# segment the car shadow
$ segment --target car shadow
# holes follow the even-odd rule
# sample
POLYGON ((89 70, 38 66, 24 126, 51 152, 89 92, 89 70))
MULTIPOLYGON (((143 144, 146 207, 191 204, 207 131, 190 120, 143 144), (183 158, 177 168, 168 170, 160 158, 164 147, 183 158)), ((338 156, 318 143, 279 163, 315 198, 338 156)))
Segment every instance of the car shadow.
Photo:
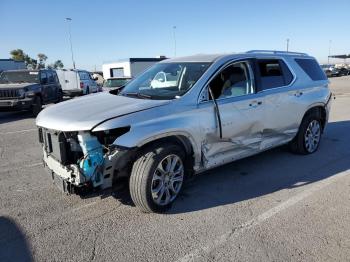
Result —
POLYGON ((0 112, 0 124, 8 123, 17 121, 25 119, 30 119, 31 117, 34 121, 35 119, 35 118, 31 112, 27 111, 16 111, 14 112, 0 112))
MULTIPOLYGON (((172 214, 185 213, 222 206, 260 197, 285 189, 290 189, 307 185, 327 178, 350 169, 350 149, 348 145, 350 144, 350 136, 347 134, 350 129, 350 121, 339 121, 328 124, 324 134, 318 151, 310 155, 297 155, 290 152, 287 146, 283 146, 266 151, 254 156, 233 162, 220 167, 215 168, 204 173, 193 177, 185 184, 182 192, 166 214, 172 214)), ((107 197, 112 196, 118 201, 126 205, 134 206, 130 195, 128 181, 127 179, 122 179, 111 189, 94 194, 90 194, 86 197, 107 197)))
POLYGON ((350 130, 350 121, 337 122, 329 123, 326 129, 319 149, 316 153, 309 155, 296 155, 289 152, 287 146, 276 148, 248 158, 244 159, 216 168, 196 177, 189 183, 185 187, 182 193, 175 202, 172 207, 167 213, 171 214, 191 212, 235 203, 267 195, 277 191, 299 187, 325 179, 343 171, 350 170, 350 154, 348 130, 350 130))
POLYGON ((33 260, 29 245, 24 234, 17 224, 11 219, 6 217, 1 216, 0 219, 0 261, 4 262, 7 261, 24 261, 29 262, 33 260))

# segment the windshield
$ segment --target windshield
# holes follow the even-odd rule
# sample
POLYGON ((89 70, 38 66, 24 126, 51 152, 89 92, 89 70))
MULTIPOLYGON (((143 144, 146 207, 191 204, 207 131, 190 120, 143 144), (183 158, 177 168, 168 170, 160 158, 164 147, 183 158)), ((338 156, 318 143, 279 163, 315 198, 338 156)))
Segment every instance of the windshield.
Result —
POLYGON ((186 62, 188 63, 159 63, 155 65, 131 82, 124 88, 120 95, 140 97, 140 98, 159 99, 173 99, 184 95, 197 81, 209 67, 211 63, 186 62))
POLYGON ((131 79, 107 79, 104 84, 104 87, 120 87, 125 86, 125 84, 131 79))
POLYGON ((39 72, 37 71, 12 71, 14 72, 7 71, 0 73, 0 83, 39 83, 39 72))

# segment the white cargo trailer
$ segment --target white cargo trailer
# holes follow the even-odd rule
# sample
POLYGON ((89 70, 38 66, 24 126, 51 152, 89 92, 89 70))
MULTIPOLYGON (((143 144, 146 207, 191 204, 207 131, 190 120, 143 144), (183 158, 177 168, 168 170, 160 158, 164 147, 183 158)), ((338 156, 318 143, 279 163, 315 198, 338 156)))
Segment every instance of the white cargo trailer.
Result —
POLYGON ((108 79, 112 77, 128 77, 133 78, 135 77, 147 69, 154 64, 163 60, 167 58, 164 56, 159 56, 161 57, 153 58, 128 58, 128 59, 115 62, 105 63, 102 66, 104 79, 108 79))

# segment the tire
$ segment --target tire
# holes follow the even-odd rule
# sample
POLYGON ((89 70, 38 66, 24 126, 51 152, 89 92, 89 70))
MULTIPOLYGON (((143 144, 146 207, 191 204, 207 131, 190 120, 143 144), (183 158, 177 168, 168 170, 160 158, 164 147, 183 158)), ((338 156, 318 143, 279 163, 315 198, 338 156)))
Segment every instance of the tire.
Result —
POLYGON ((39 114, 42 109, 42 102, 40 97, 36 96, 33 103, 32 108, 32 113, 35 117, 39 114))
POLYGON ((310 154, 316 152, 318 148, 321 141, 322 131, 322 123, 320 115, 318 111, 312 111, 305 116, 299 128, 299 130, 296 136, 290 143, 290 148, 293 153, 305 155, 310 154))
POLYGON ((159 213, 164 212, 169 209, 182 189, 185 178, 185 163, 186 157, 182 148, 175 144, 163 144, 151 146, 145 149, 136 160, 132 168, 129 184, 130 194, 135 205, 144 212, 154 212, 159 213), (173 170, 170 166, 175 162, 173 170))

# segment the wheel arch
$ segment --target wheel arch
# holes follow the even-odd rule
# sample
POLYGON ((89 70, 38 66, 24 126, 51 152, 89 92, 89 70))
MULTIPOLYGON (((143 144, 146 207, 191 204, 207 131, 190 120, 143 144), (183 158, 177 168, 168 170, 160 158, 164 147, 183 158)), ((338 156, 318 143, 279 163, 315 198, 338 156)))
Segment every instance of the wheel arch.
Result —
POLYGON ((321 119, 322 131, 323 131, 326 125, 328 117, 327 114, 326 105, 322 103, 316 103, 318 104, 314 104, 309 107, 304 114, 302 121, 304 120, 307 115, 312 114, 317 114, 320 118, 321 119))
POLYGON ((138 145, 138 150, 139 152, 148 147, 150 147, 159 144, 168 144, 170 143, 179 145, 184 151, 188 157, 188 158, 185 159, 189 161, 187 163, 189 167, 193 168, 195 161, 195 148, 193 144, 194 143, 189 136, 185 136, 187 135, 181 133, 179 134, 173 133, 175 134, 170 134, 158 137, 156 137, 153 139, 148 139, 142 142, 138 145))

